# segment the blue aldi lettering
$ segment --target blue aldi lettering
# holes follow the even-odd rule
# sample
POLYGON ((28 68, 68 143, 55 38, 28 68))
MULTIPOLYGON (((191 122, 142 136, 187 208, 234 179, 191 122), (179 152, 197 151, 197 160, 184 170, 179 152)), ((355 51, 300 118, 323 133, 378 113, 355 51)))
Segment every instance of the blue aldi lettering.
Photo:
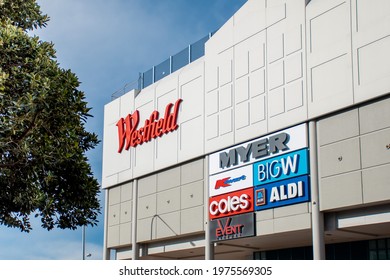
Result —
POLYGON ((253 178, 255 186, 262 185, 277 181, 282 180, 289 178, 303 175, 308 174, 308 160, 307 149, 302 149, 294 152, 265 160, 258 162, 253 165, 253 178))
POLYGON ((255 195, 255 211, 258 211, 276 207, 289 205, 309 201, 309 184, 308 177, 309 176, 305 175, 277 182, 259 186, 254 189, 255 195))

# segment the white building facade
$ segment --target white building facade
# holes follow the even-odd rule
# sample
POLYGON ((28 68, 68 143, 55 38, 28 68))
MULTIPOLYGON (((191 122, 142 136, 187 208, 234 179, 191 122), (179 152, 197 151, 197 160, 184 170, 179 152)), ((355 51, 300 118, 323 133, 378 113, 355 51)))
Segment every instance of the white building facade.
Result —
POLYGON ((248 0, 241 9, 206 42, 204 56, 139 90, 133 90, 105 105, 103 149, 103 188, 106 193, 104 251, 107 259, 114 255, 116 259, 390 259, 390 66, 390 0, 311 0, 248 0))

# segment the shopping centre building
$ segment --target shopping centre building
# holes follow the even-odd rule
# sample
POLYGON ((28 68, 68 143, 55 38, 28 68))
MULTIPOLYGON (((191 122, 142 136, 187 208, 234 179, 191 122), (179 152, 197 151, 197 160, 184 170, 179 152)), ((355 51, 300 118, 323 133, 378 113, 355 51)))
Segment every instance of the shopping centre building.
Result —
POLYGON ((103 148, 103 188, 106 194, 104 258, 153 260, 168 259, 390 259, 390 0, 346 0, 249 0, 218 31, 142 74, 139 87, 121 95, 105 106, 103 148))

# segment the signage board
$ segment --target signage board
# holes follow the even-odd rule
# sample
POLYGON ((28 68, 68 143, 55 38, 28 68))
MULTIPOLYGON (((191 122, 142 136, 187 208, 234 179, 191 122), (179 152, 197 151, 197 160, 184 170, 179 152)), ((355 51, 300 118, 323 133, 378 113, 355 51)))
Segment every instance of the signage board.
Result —
POLYGON ((175 104, 169 103, 165 109, 164 115, 161 119, 158 111, 153 111, 148 119, 145 120, 142 128, 137 128, 140 122, 139 117, 139 111, 137 110, 123 118, 120 118, 116 125, 118 128, 118 141, 119 139, 118 153, 121 153, 124 148, 128 151, 130 147, 136 148, 135 147, 158 137, 162 137, 164 135, 177 129, 178 127, 177 121, 180 103, 182 102, 182 99, 178 99, 175 104))
POLYGON ((218 218, 236 215, 251 212, 253 212, 254 208, 253 199, 253 188, 249 188, 242 190, 221 195, 209 198, 209 216, 210 220, 216 219, 218 218))
POLYGON ((253 165, 253 172, 254 186, 266 184, 306 174, 308 174, 309 170, 308 157, 308 153, 307 149, 302 149, 297 151, 260 161, 254 164, 253 165))
POLYGON ((225 172, 210 176, 209 179, 209 195, 210 197, 219 195, 251 187, 253 187, 253 175, 252 166, 248 165, 242 167, 225 172))
POLYGON ((258 186, 254 188, 255 211, 265 210, 266 209, 289 205, 304 202, 310 201, 309 186, 309 182, 308 175, 303 176, 295 177, 289 179, 271 183, 269 184, 258 186))
POLYGON ((248 214, 237 215, 232 217, 228 217, 210 221, 210 240, 213 242, 240 238, 254 236, 255 234, 255 222, 254 213, 246 213, 248 214))
POLYGON ((256 162, 262 160, 293 151, 308 147, 307 132, 307 124, 302 124, 297 126, 274 133, 268 135, 251 141, 228 148, 212 154, 209 157, 209 174, 211 175, 256 162))

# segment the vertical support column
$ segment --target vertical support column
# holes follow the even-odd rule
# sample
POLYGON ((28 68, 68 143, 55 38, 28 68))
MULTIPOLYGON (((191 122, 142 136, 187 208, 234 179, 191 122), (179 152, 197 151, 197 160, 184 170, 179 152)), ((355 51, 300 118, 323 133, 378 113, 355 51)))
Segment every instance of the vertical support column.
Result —
POLYGON ((191 63, 191 54, 192 50, 191 45, 188 45, 188 63, 187 64, 191 63))
POLYGON ((173 71, 173 58, 171 55, 169 59, 170 65, 170 69, 169 72, 170 70, 169 74, 171 74, 173 71))
POLYGON ((205 232, 205 260, 213 260, 214 258, 214 243, 211 242, 210 233, 210 225, 208 209, 209 193, 209 156, 207 155, 204 160, 204 203, 205 205, 204 210, 205 232))
POLYGON ((132 260, 138 260, 139 258, 139 247, 137 243, 137 213, 138 193, 138 179, 133 180, 133 193, 132 222, 132 260))
POLYGON ((105 196, 105 210, 104 217, 106 217, 106 219, 104 219, 104 232, 103 251, 103 260, 109 260, 110 258, 110 249, 107 248, 107 243, 108 225, 107 219, 108 215, 108 209, 109 193, 108 189, 106 189, 104 190, 105 196))
POLYGON ((84 224, 82 227, 82 260, 85 260, 85 255, 86 257, 85 253, 86 243, 85 245, 86 241, 86 236, 85 238, 86 232, 85 234, 86 230, 86 226, 84 224))
POLYGON ((315 121, 309 121, 309 141, 310 163, 310 184, 311 188, 312 220, 312 228, 313 250, 313 256, 314 260, 324 260, 325 258, 324 226, 324 218, 323 213, 320 212, 319 197, 318 161, 317 150, 317 127, 315 121))

